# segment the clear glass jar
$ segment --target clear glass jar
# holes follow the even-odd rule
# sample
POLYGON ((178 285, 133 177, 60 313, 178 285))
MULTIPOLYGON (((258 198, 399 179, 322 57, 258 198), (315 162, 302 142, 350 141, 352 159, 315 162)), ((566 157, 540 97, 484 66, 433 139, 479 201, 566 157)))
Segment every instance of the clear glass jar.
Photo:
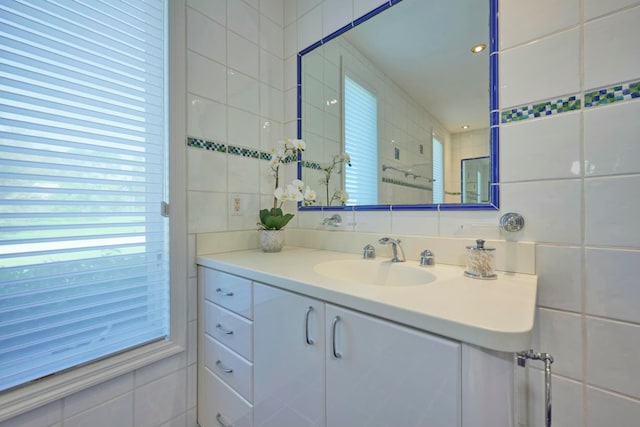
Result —
POLYGON ((478 239, 476 242, 476 246, 466 246, 466 253, 467 267, 464 273, 465 276, 478 279, 496 279, 497 277, 494 270, 495 262, 494 256, 495 252, 495 248, 484 248, 484 240, 478 239))

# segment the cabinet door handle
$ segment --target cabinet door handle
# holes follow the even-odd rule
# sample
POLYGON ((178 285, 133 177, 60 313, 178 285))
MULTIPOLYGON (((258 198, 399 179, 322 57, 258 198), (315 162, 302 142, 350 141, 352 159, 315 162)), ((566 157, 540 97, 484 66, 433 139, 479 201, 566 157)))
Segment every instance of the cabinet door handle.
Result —
POLYGON ((217 288, 216 291, 218 293, 224 296, 232 296, 235 294, 231 291, 228 291, 221 288, 217 288))
POLYGON ((223 427, 233 427, 233 425, 229 423, 225 422, 221 414, 219 413, 217 413, 216 418, 217 422, 223 427))
POLYGON ((309 328, 309 320, 311 312, 315 309, 311 306, 309 306, 306 312, 305 319, 305 336, 306 344, 310 345, 314 345, 314 341, 311 337, 310 339, 309 328))
POLYGON ((216 361, 216 366, 223 372, 227 374, 229 374, 233 373, 233 369, 229 368, 228 368, 219 360, 216 361))
POLYGON ((216 329, 220 330, 223 333, 227 335, 231 335, 234 333, 233 330, 231 330, 224 328, 220 323, 216 324, 216 329))
POLYGON ((340 316, 335 316, 335 317, 332 322, 332 349, 333 357, 337 359, 341 358, 342 357, 341 353, 337 351, 336 346, 336 337, 337 325, 340 320, 341 320, 340 316))

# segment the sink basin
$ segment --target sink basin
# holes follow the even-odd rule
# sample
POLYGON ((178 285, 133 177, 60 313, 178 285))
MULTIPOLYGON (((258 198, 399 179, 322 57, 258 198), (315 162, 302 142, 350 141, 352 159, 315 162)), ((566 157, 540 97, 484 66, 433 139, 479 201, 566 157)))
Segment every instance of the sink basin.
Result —
POLYGON ((352 282, 360 284, 396 287, 425 285, 435 280, 436 276, 420 266, 404 263, 392 263, 389 261, 367 260, 338 260, 323 262, 318 264, 314 267, 314 271, 323 276, 333 279, 352 282))

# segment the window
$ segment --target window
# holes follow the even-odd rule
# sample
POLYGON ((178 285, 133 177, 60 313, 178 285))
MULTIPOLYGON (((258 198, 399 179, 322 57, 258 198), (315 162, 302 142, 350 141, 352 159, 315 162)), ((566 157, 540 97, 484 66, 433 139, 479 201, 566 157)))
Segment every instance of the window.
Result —
POLYGON ((376 96, 345 75, 344 117, 345 151, 350 155, 352 167, 345 167, 345 189, 349 196, 349 205, 373 205, 378 203, 377 188, 378 153, 377 146, 378 142, 377 133, 377 101, 376 96))
POLYGON ((444 163, 443 144, 434 133, 432 140, 432 151, 433 173, 433 203, 444 203, 444 163))
POLYGON ((2 58, 0 108, 0 391, 153 341, 165 339, 169 332, 168 219, 161 215, 161 205, 167 194, 167 47, 166 5, 164 0, 125 3, 95 2, 76 4, 33 2, 1 2, 0 54, 2 58))

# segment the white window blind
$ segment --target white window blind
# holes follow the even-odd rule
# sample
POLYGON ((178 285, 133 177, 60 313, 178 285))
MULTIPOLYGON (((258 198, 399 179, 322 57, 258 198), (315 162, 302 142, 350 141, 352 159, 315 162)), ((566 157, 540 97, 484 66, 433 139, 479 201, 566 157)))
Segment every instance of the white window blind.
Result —
POLYGON ((168 220, 159 214, 166 187, 166 9, 165 0, 99 1, 0 1, 0 391, 155 340, 168 336, 168 220))
POLYGON ((352 167, 345 167, 345 189, 349 196, 348 205, 374 205, 378 203, 378 192, 377 173, 378 169, 377 106, 376 96, 345 75, 344 116, 345 150, 350 156, 352 167))
POLYGON ((433 203, 444 203, 444 161, 443 146, 442 142, 438 140, 434 134, 432 141, 432 151, 433 173, 433 179, 436 180, 432 183, 433 189, 433 203))

